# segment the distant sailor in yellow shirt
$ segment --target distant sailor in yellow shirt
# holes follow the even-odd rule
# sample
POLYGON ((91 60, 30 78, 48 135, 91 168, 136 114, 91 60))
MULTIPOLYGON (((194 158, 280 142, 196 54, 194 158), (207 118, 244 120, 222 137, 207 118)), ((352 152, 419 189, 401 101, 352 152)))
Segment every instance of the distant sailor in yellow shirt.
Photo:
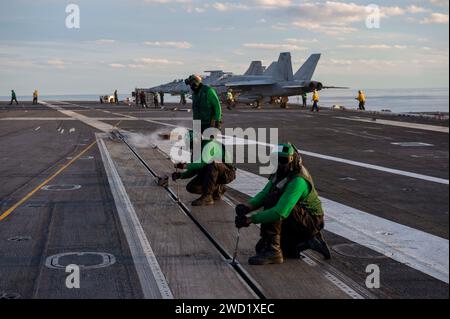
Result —
POLYGON ((366 98, 365 94, 361 89, 358 93, 358 97, 355 99, 359 101, 359 110, 364 111, 365 111, 365 108, 366 98))
POLYGON ((36 105, 38 104, 38 97, 39 93, 38 95, 38 90, 35 90, 33 93, 33 103, 31 104, 36 105))

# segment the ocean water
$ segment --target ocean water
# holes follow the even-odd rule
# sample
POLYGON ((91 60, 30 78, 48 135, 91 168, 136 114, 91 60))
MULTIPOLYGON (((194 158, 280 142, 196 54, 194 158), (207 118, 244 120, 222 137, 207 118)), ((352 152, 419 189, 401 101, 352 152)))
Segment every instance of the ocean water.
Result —
MULTIPOLYGON (((419 112, 449 112, 449 88, 435 88, 433 89, 367 89, 365 92, 367 97, 366 108, 373 111, 389 110, 394 113, 419 112)), ((357 95, 357 91, 353 90, 341 90, 331 89, 329 90, 324 90, 320 92, 320 105, 328 107, 335 105, 340 105, 349 108, 358 108, 358 103, 355 99, 357 95)), ((56 100, 69 101, 97 101, 100 95, 42 95, 39 99, 52 101, 56 100)), ((179 102, 179 97, 174 97, 166 94, 165 101, 171 103, 179 102)), ((298 97, 291 97, 289 102, 296 103, 302 100, 298 97)), ((19 100, 32 100, 31 96, 18 96, 19 100)), ((10 96, 0 96, 0 101, 9 101, 10 96)), ((132 95, 127 95, 119 94, 119 98, 123 100, 132 95)))
MULTIPOLYGON (((389 110, 395 113, 416 112, 449 112, 449 88, 437 88, 435 89, 369 89, 365 90, 367 99, 366 104, 366 109, 376 111, 389 110)), ((358 108, 358 102, 354 99, 358 96, 357 91, 349 90, 336 90, 324 90, 320 92, 320 104, 327 106, 340 105, 349 108, 358 108)))

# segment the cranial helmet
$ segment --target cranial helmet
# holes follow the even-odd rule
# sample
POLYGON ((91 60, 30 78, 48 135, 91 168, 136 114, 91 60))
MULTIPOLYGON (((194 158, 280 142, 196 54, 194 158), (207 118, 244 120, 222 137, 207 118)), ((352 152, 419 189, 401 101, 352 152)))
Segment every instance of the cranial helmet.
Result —
POLYGON ((201 82, 202 84, 202 80, 201 76, 197 75, 192 75, 187 79, 185 80, 185 84, 191 86, 191 85, 198 86, 201 82))

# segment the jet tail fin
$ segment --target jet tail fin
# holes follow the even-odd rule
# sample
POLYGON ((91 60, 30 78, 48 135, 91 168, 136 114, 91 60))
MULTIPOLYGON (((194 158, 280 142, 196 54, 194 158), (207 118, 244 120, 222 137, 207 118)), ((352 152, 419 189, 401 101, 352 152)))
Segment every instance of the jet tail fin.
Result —
POLYGON ((308 59, 297 72, 294 76, 294 79, 300 81, 311 81, 311 80, 321 57, 321 54, 312 54, 308 59))
POLYGON ((293 75, 291 55, 289 52, 284 52, 286 53, 281 53, 279 57, 278 62, 273 62, 267 69, 264 74, 266 76, 270 76, 280 81, 292 81, 293 79, 293 75))
POLYGON ((264 71, 263 69, 262 62, 260 61, 253 61, 250 66, 248 70, 246 71, 244 75, 248 76, 253 75, 257 76, 258 75, 263 75, 264 71))
POLYGON ((277 62, 272 62, 267 68, 263 74, 265 76, 275 76, 275 75, 277 71, 277 62))

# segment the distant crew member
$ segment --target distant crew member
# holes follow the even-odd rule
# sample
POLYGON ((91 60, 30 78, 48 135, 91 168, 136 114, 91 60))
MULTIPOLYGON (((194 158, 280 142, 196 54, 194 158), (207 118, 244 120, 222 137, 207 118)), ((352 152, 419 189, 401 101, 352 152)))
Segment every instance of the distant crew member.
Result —
POLYGON ((158 93, 154 92, 156 93, 153 93, 153 103, 155 108, 158 108, 159 106, 158 93))
POLYGON ((201 130, 202 134, 207 129, 213 127, 220 130, 222 123, 222 110, 219 98, 215 90, 202 83, 202 78, 197 75, 192 75, 184 81, 190 87, 193 92, 192 98, 193 120, 201 120, 201 130))
POLYGON ((35 105, 39 104, 38 103, 38 90, 35 90, 33 93, 33 100, 32 104, 35 105))
POLYGON ((319 95, 317 90, 314 90, 313 94, 313 98, 312 99, 313 105, 311 110, 312 112, 316 111, 319 112, 319 105, 318 107, 319 99, 319 95))
POLYGON ((365 108, 366 98, 365 93, 361 90, 359 91, 358 92, 358 97, 355 99, 359 101, 359 110, 363 111, 367 110, 365 108))
POLYGON ((139 93, 140 103, 143 109, 144 108, 148 108, 147 102, 146 99, 146 95, 144 91, 142 91, 139 93))
POLYGON ((163 108, 164 104, 164 92, 160 91, 162 92, 159 92, 160 99, 160 103, 163 108))
POLYGON ((321 231, 324 227, 324 212, 312 178, 308 171, 303 165, 301 156, 293 144, 280 144, 272 156, 278 156, 278 169, 270 178, 266 187, 246 204, 241 204, 236 207, 236 218, 235 223, 237 228, 247 227, 253 224, 261 224, 261 238, 256 245, 256 255, 248 260, 253 265, 279 264, 284 263, 284 258, 299 258, 302 251, 312 249, 322 254, 325 259, 330 259, 331 255, 327 244, 321 235, 321 231), (264 209, 250 217, 250 213, 261 208, 264 209))
POLYGON ((306 92, 302 94, 302 108, 305 109, 307 108, 307 94, 306 92))
POLYGON ((116 89, 114 92, 114 96, 115 104, 118 105, 119 103, 118 92, 116 89))
POLYGON ((13 105, 12 104, 14 100, 18 106, 18 104, 17 97, 15 91, 13 90, 11 90, 11 100, 9 105, 13 105))
POLYGON ((227 93, 226 99, 227 105, 227 107, 230 111, 231 109, 236 107, 235 101, 232 89, 229 89, 227 93))
POLYGON ((280 107, 284 109, 288 109, 288 107, 289 97, 283 96, 284 97, 280 97, 280 107))
POLYGON ((236 170, 231 161, 231 158, 227 152, 223 144, 215 140, 203 141, 201 158, 193 161, 189 164, 178 164, 174 167, 178 169, 188 169, 182 173, 176 172, 172 174, 172 179, 175 181, 179 179, 188 179, 193 178, 188 184, 186 188, 189 193, 202 195, 201 197, 192 202, 192 206, 203 206, 214 205, 215 201, 221 200, 225 190, 225 185, 230 183, 236 179, 236 170))
POLYGON ((183 106, 187 104, 186 98, 186 94, 185 93, 181 93, 180 98, 180 104, 183 105, 183 106))

